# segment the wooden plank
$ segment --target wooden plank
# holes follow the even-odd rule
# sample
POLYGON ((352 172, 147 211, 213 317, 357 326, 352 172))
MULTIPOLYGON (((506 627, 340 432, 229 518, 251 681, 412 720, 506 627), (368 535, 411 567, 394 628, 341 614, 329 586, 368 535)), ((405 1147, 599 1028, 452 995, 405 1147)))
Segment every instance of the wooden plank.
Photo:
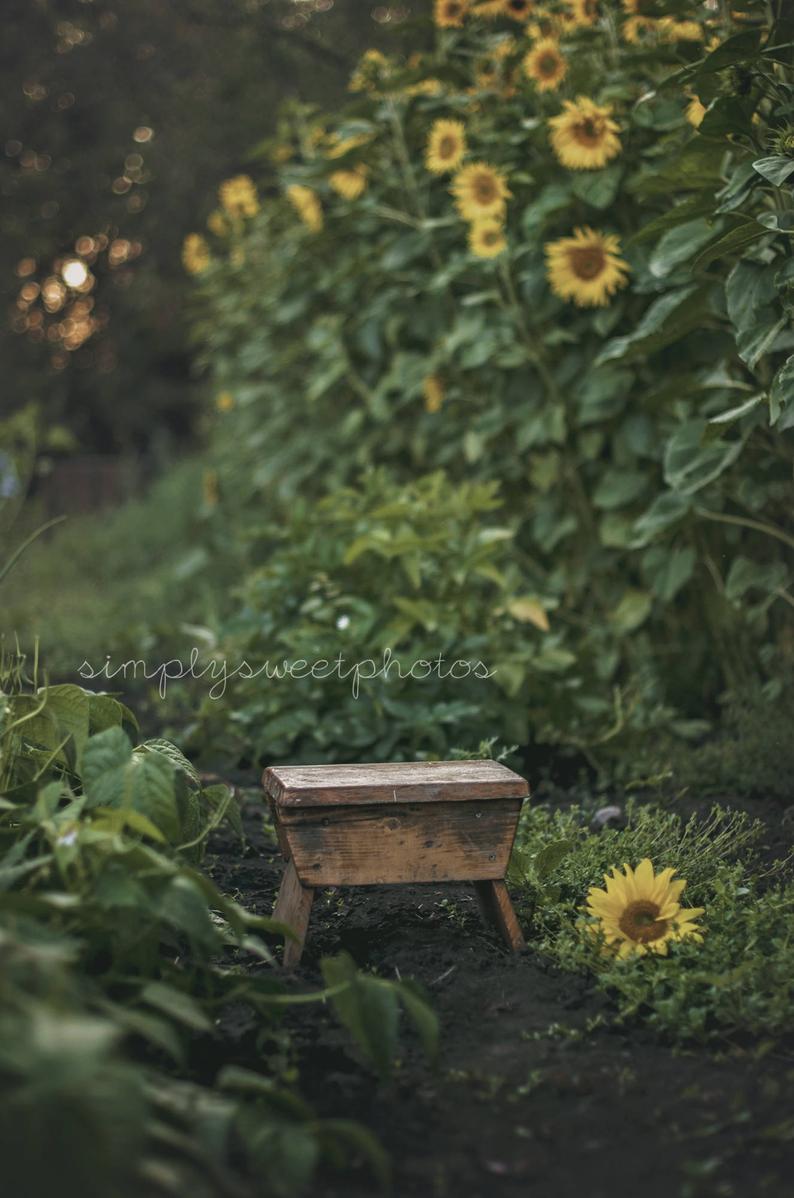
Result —
POLYGON ((525 947, 525 940, 504 881, 500 880, 474 882, 475 888, 482 915, 486 922, 495 928, 512 951, 518 951, 525 947))
POLYGON ((518 822, 521 799, 509 798, 480 803, 467 801, 437 804, 401 804, 391 807, 350 805, 346 807, 281 808, 281 824, 300 880, 307 886, 361 885, 389 883, 459 881, 502 878, 506 870, 518 822))
POLYGON ((262 780, 263 788, 281 807, 329 804, 425 802, 525 798, 529 792, 526 780, 496 761, 473 761, 388 763, 353 765, 273 766, 265 770, 262 780))
POLYGON ((305 942, 314 895, 312 890, 302 885, 298 877, 294 864, 291 860, 286 867, 272 917, 288 926, 296 933, 297 940, 285 938, 283 961, 285 968, 291 969, 299 962, 305 942))

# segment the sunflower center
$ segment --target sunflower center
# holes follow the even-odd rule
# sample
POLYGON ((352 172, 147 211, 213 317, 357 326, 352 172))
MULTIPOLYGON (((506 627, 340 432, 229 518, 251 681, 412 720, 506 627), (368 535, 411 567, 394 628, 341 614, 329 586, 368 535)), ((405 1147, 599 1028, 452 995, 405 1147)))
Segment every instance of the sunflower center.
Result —
POLYGON ((462 14, 462 6, 459 0, 447 0, 446 9, 446 15, 450 17, 456 17, 462 14))
POLYGON ((450 133, 441 138, 438 148, 439 155, 443 158, 449 158, 455 155, 456 147, 456 140, 450 133))
POLYGON ((570 250, 570 263, 575 274, 580 278, 586 280, 592 280, 602 273, 606 264, 603 250, 598 246, 580 246, 570 250))
POLYGON ((491 229, 483 232, 482 236, 484 244, 489 247, 495 245, 500 239, 501 233, 497 230, 491 229))
POLYGON ((508 0, 508 4, 507 6, 509 10, 520 14, 526 12, 528 8, 528 0, 508 0))
POLYGON ((541 74, 546 77, 551 77, 556 74, 558 67, 558 61, 556 56, 550 53, 542 56, 538 63, 538 67, 541 74))
POLYGON ((587 146, 595 146, 600 142, 602 132, 601 123, 594 118, 585 118, 574 126, 573 132, 576 139, 580 144, 587 146))
POLYGON ((498 192, 494 179, 488 175, 483 174, 476 176, 473 185, 474 195, 478 203, 485 205, 491 203, 498 198, 498 192))
POLYGON ((658 919, 659 909, 657 904, 649 900, 636 900, 628 905, 623 912, 619 921, 619 926, 622 932, 629 938, 637 942, 646 943, 660 938, 666 933, 668 926, 668 921, 658 919))

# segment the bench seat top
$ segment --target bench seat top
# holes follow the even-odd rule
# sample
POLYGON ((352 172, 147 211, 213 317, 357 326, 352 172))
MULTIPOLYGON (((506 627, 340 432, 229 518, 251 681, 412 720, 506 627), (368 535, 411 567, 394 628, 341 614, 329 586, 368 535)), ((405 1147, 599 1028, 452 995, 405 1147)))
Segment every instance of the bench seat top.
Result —
POLYGON ((463 761, 275 766, 266 769, 261 780, 266 793, 280 806, 302 806, 479 800, 527 797, 529 793, 527 781, 500 763, 488 760, 463 761))

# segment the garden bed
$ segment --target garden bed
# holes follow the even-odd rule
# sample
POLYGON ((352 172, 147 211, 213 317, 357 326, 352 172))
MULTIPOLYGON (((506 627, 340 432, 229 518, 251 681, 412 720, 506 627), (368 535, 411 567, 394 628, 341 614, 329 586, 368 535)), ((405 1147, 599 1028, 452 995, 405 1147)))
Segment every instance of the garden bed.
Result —
MULTIPOLYGON (((348 1038, 332 1017, 312 1005, 289 1013, 302 1092, 322 1116, 356 1118, 372 1129, 392 1156, 398 1198, 527 1194, 533 1188, 550 1198, 640 1192, 645 1196, 787 1195, 794 1158, 794 1129, 788 1097, 794 1078, 794 1046, 743 1037, 685 1051, 663 1042, 639 1021, 623 1029, 614 1026, 612 1004, 588 976, 563 972, 532 949, 513 957, 480 922, 473 891, 464 886, 432 886, 322 891, 315 904, 309 941, 295 980, 309 991, 322 987, 319 958, 345 949, 361 967, 385 977, 414 978, 426 988, 442 1022, 442 1049, 438 1071, 430 1070, 418 1053, 408 1052, 388 1085, 379 1084, 356 1060, 348 1038)), ((248 843, 243 853, 232 837, 218 837, 210 863, 215 882, 259 914, 269 913, 284 867, 267 827, 258 793, 252 789, 243 802, 248 843)), ((364 1171, 322 1177, 311 1192, 321 1198, 374 1194, 377 1186, 364 1171)), ((791 845, 792 822, 781 821, 780 805, 752 803, 752 815, 762 816, 770 832, 761 854, 775 857, 791 845)), ((231 1014, 226 1028, 241 1056, 253 1049, 257 1021, 239 1010, 231 1014)), ((691 800, 686 806, 698 813, 706 804, 691 800)))

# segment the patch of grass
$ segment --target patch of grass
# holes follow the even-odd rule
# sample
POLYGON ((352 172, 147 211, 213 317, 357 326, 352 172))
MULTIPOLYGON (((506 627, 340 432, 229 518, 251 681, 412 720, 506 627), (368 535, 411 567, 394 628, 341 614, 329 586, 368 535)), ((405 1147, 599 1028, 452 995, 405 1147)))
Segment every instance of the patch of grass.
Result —
MULTIPOLYGON (((19 560, 3 583, 0 631, 10 646, 16 637, 28 652, 38 637, 45 666, 53 677, 74 676, 85 658, 97 669, 108 655, 149 653, 155 644, 178 648, 180 621, 194 620, 212 609, 217 589, 222 589, 223 554, 219 552, 217 573, 207 567, 212 564, 212 540, 207 531, 212 516, 202 498, 202 470, 199 462, 184 462, 170 471, 140 499, 110 511, 71 518, 34 543, 19 560), (208 547, 196 550, 197 543, 208 547)), ((10 551, 41 521, 34 508, 24 511, 10 532, 10 551)))
POLYGON ((523 817, 510 877, 521 893, 534 944, 564 970, 593 974, 596 986, 613 998, 617 1022, 640 1022, 673 1042, 730 1040, 749 1035, 759 1038, 785 1036, 794 1022, 794 885, 788 860, 763 868, 758 852, 765 826, 743 814, 716 807, 706 819, 692 818, 687 822, 665 809, 628 805, 628 827, 592 833, 586 825, 580 807, 561 812, 530 808, 523 817), (683 905, 705 907, 703 944, 688 940, 672 946, 668 957, 651 954, 618 961, 584 930, 583 909, 589 887, 603 885, 603 874, 612 866, 635 865, 648 856, 657 870, 671 865, 687 882, 683 905))

